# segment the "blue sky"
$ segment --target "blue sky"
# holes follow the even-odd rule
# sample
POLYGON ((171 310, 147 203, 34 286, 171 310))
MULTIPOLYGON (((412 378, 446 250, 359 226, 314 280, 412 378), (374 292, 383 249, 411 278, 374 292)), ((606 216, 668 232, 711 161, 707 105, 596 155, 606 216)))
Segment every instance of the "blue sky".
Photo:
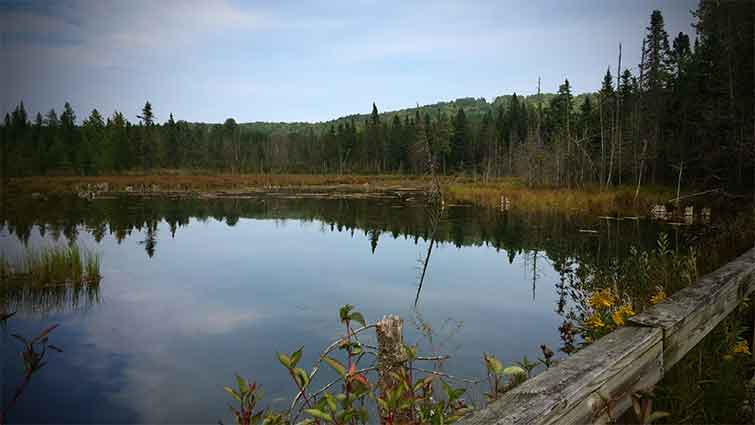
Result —
POLYGON ((577 92, 596 90, 607 66, 616 69, 618 42, 624 45, 623 63, 636 69, 642 38, 652 9, 661 9, 671 38, 680 31, 692 34, 690 10, 694 9, 698 0, 588 0, 384 1, 247 1, 221 0, 39 1, 0 0, 0 95, 3 114, 23 98, 29 112, 45 111, 70 101, 81 120, 95 107, 109 116, 116 108, 133 120, 146 99, 151 101, 158 120, 163 121, 172 112, 178 120, 219 122, 230 116, 239 121, 321 121, 352 113, 369 112, 373 101, 384 111, 464 97, 484 97, 490 100, 500 94, 536 92, 537 78, 541 75, 543 91, 553 91, 567 77, 577 92))

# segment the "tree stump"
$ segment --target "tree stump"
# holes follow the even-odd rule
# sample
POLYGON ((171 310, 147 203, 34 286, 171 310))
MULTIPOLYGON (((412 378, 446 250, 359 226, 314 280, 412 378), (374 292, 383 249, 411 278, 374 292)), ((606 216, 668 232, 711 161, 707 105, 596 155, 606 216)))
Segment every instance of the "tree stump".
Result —
MULTIPOLYGON (((392 389, 400 384, 393 374, 397 374, 401 376, 407 376, 406 369, 406 355, 403 338, 403 322, 397 315, 388 315, 376 323, 376 331, 378 343, 378 353, 377 364, 379 379, 378 384, 381 397, 385 397, 387 391, 392 389)), ((410 423, 411 415, 411 410, 408 409, 404 411, 394 412, 393 424, 403 424, 410 423)), ((381 424, 387 423, 386 419, 381 414, 381 424)))

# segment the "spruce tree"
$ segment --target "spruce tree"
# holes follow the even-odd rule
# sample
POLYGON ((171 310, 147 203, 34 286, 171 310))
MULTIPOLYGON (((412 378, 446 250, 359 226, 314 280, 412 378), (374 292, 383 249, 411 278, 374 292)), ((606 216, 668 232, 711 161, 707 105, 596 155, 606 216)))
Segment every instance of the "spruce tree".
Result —
POLYGON ((467 146, 469 143, 469 128, 466 115, 463 108, 459 108, 454 119, 453 126, 453 131, 451 151, 451 165, 458 170, 463 170, 466 160, 467 146))
POLYGON ((148 100, 143 107, 141 115, 137 116, 141 121, 141 138, 138 150, 139 157, 143 170, 147 170, 151 168, 153 163, 155 150, 154 145, 154 136, 153 132, 154 122, 154 116, 150 102, 148 100))
POLYGON ((75 113, 69 102, 66 102, 60 117, 60 124, 61 140, 64 147, 65 153, 64 157, 59 164, 63 168, 72 167, 78 170, 78 160, 77 155, 79 148, 79 144, 77 130, 75 125, 76 117, 75 113))

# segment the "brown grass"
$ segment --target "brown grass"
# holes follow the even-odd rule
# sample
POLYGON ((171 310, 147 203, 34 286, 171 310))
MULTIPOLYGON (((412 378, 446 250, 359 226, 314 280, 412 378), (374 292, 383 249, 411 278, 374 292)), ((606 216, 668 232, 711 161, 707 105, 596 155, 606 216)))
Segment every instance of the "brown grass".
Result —
MULTIPOLYGON (((156 184, 159 191, 186 191, 203 193, 223 191, 228 192, 263 191, 272 189, 333 190, 357 190, 376 191, 398 189, 409 189, 422 190, 429 186, 429 181, 427 177, 392 175, 340 175, 282 174, 265 174, 237 175, 233 174, 195 175, 183 173, 179 171, 163 170, 159 174, 145 175, 38 177, 13 178, 10 183, 11 190, 18 194, 45 193, 74 193, 80 185, 108 183, 110 191, 125 191, 129 185, 136 191, 141 187, 150 188, 156 184)), ((511 198, 511 209, 589 213, 606 215, 635 214, 644 214, 652 204, 666 201, 674 196, 670 190, 656 187, 643 187, 638 200, 634 202, 634 188, 625 186, 602 190, 596 187, 589 187, 577 189, 553 188, 528 188, 517 179, 500 179, 485 183, 462 177, 443 177, 443 183, 446 189, 446 199, 450 202, 467 202, 486 207, 499 208, 502 195, 511 198)))
POLYGON ((75 191, 79 185, 108 183, 111 191, 124 191, 128 185, 134 188, 139 186, 150 187, 155 184, 162 190, 217 191, 242 191, 246 189, 327 187, 342 186, 364 189, 369 188, 375 189, 407 186, 411 188, 420 188, 425 180, 418 177, 409 177, 393 175, 329 175, 283 174, 268 175, 264 174, 244 175, 220 174, 210 175, 165 174, 141 175, 94 176, 29 177, 13 178, 9 183, 11 190, 28 194, 36 192, 43 193, 67 193, 75 191))
POLYGON ((637 214, 644 215, 654 203, 664 203, 674 196, 670 190, 658 187, 647 187, 640 191, 637 201, 634 200, 634 187, 623 186, 602 190, 598 187, 586 187, 577 189, 559 188, 528 188, 516 180, 502 180, 492 183, 463 183, 451 184, 447 186, 448 198, 453 201, 468 202, 487 207, 500 208, 502 196, 509 197, 511 209, 522 209, 530 211, 550 211, 587 213, 614 216, 618 215, 637 214))

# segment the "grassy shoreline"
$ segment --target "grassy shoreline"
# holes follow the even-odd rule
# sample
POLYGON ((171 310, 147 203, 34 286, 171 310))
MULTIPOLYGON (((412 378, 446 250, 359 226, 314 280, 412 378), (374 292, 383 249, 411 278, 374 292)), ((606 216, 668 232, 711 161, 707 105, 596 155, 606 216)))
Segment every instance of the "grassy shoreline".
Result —
MULTIPOLYGON (((283 191, 290 193, 322 192, 327 193, 347 192, 368 193, 403 192, 421 192, 429 186, 429 178, 421 176, 385 175, 316 175, 308 174, 194 175, 170 173, 147 175, 28 177, 12 178, 9 183, 9 193, 17 195, 78 193, 82 187, 106 187, 104 192, 160 195, 164 194, 205 195, 222 194, 226 196, 268 193, 283 191)), ((655 203, 665 203, 675 195, 673 189, 658 187, 644 187, 635 203, 633 187, 623 186, 602 190, 596 186, 573 189, 563 188, 529 188, 518 179, 497 179, 486 182, 469 177, 446 176, 441 179, 446 193, 446 200, 451 203, 465 202, 485 207, 499 208, 502 195, 510 199, 512 209, 532 211, 552 211, 606 215, 646 215, 649 208, 655 203)))

